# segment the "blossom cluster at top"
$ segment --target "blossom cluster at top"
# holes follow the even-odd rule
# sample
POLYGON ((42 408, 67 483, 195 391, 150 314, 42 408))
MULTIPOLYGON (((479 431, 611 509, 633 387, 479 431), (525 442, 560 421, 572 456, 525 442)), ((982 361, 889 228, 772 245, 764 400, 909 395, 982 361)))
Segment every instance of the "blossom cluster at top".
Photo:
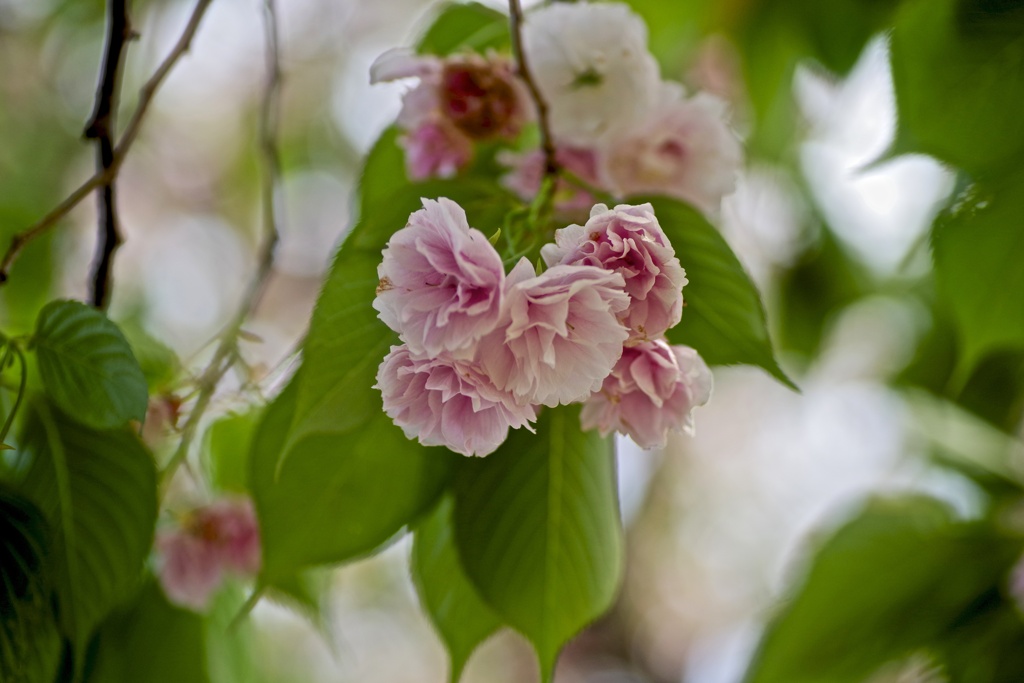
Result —
MULTIPOLYGON (((728 123, 725 102, 705 92, 688 95, 680 83, 661 80, 658 64, 648 50, 646 24, 623 3, 552 3, 528 13, 523 25, 523 42, 529 70, 549 109, 549 123, 558 163, 576 179, 562 178, 556 187, 555 206, 565 213, 588 209, 596 200, 586 188, 592 187, 620 198, 639 193, 663 194, 686 201, 708 213, 717 213, 723 196, 734 191, 743 149, 728 123)), ((449 177, 471 164, 475 143, 489 140, 513 144, 526 124, 536 118, 533 105, 510 60, 500 55, 459 54, 443 58, 393 50, 381 56, 371 69, 371 82, 419 77, 419 84, 405 94, 399 120, 409 176, 417 180, 434 176, 449 177)), ((514 151, 511 147, 500 152, 497 159, 509 169, 503 183, 526 200, 540 191, 545 159, 540 149, 514 151)))
POLYGON ((223 499, 191 511, 174 527, 163 530, 157 534, 156 545, 158 560, 157 573, 165 593, 171 602, 198 611, 203 610, 228 574, 250 579, 259 572, 261 565, 261 550, 260 535, 254 508, 249 499, 223 499))
POLYGON ((510 428, 530 427, 541 405, 550 407, 584 401, 581 417, 583 429, 597 428, 603 436, 618 429, 646 448, 664 445, 669 430, 692 430, 691 409, 708 401, 711 390, 711 372, 692 348, 667 345, 662 335, 681 320, 685 274, 650 205, 594 206, 586 225, 571 225, 556 232, 555 241, 540 251, 547 268, 541 273, 524 257, 506 274, 500 256, 482 232, 470 227, 464 210, 451 199, 423 200, 423 208, 410 216, 407 226, 395 232, 384 250, 374 307, 382 321, 399 334, 403 344, 392 347, 378 369, 376 388, 382 392, 384 410, 407 435, 425 445, 441 445, 465 455, 487 455, 503 443, 510 428))

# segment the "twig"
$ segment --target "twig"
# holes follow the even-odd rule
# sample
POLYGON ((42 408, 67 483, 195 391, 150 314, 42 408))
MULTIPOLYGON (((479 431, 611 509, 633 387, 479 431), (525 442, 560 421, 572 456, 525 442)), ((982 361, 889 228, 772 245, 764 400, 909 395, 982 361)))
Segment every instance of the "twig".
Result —
POLYGON ((8 280, 10 268, 24 247, 52 227, 94 190, 112 181, 117 175, 141 128, 145 116, 157 92, 169 73, 180 59, 189 49, 202 19, 212 0, 198 0, 181 36, 171 51, 142 88, 135 111, 113 151, 110 167, 98 171, 78 187, 56 207, 35 224, 12 237, 11 243, 0 262, 0 286, 8 280))
POLYGON ((264 9, 267 50, 267 78, 261 105, 259 141, 263 168, 262 193, 263 221, 263 242, 260 249, 256 271, 233 319, 222 333, 213 357, 199 378, 197 399, 182 429, 181 441, 161 475, 160 495, 162 499, 177 469, 186 459, 200 422, 222 378, 239 359, 237 343, 239 333, 245 321, 258 305, 272 269, 278 239, 276 194, 280 167, 277 140, 277 123, 280 99, 281 77, 277 22, 274 0, 264 0, 264 9))
MULTIPOLYGON (((121 68, 127 43, 134 36, 127 10, 127 0, 108 0, 108 13, 106 47, 97 89, 94 109, 84 132, 84 138, 97 141, 97 168, 100 173, 112 167, 114 152, 113 133, 119 96, 121 68)), ((116 206, 115 177, 101 185, 98 199, 99 229, 96 257, 92 277, 92 304, 98 308, 106 308, 109 299, 112 265, 114 253, 123 241, 116 206)))
POLYGON ((510 14, 510 28, 513 51, 517 64, 518 74, 525 84, 537 110, 541 147, 544 154, 545 170, 545 176, 555 177, 559 172, 560 167, 556 158, 556 151, 550 130, 548 114, 548 106, 536 83, 529 68, 522 42, 522 31, 521 27, 523 19, 521 6, 519 0, 509 0, 510 14))

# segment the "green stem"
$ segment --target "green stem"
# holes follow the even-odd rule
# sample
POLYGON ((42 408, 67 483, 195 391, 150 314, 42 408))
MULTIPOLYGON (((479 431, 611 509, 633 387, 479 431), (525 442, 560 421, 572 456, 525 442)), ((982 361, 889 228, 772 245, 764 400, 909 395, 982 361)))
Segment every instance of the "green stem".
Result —
POLYGON ((27 367, 23 352, 12 343, 8 343, 5 349, 4 354, 0 363, 0 371, 5 368, 12 351, 16 354, 20 364, 20 378, 18 392, 13 406, 7 417, 0 433, 0 444, 5 443, 13 422, 22 402, 24 396, 27 383, 27 367))

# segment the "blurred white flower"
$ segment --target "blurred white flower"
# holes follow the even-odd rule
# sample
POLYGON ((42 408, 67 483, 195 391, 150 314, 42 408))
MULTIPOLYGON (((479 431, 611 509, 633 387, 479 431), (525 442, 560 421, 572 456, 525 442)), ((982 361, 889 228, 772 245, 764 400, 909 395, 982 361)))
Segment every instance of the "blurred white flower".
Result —
POLYGON ((637 125, 610 140, 606 152, 603 156, 608 184, 618 196, 651 193, 663 194, 688 201, 706 213, 718 214, 723 196, 734 192, 743 157, 742 144, 727 123, 728 112, 725 102, 712 95, 701 93, 685 99, 679 90, 668 88, 666 83, 663 99, 637 125))
POLYGON ((655 102, 660 86, 659 67, 647 47, 647 29, 643 20, 624 4, 614 3, 591 4, 582 2, 571 4, 557 3, 540 8, 525 17, 523 38, 529 67, 538 87, 550 106, 550 123, 553 136, 561 142, 585 146, 596 142, 610 131, 635 124, 655 102))

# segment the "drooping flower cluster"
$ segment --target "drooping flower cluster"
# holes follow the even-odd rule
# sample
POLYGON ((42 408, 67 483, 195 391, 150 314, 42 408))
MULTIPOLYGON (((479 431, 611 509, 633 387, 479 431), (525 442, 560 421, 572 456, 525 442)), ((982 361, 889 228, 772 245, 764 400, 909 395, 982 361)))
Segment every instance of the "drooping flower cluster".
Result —
MULTIPOLYGON (((680 83, 661 80, 658 64, 647 48, 647 28, 642 19, 623 3, 550 3, 527 14, 523 27, 523 42, 530 72, 548 107, 550 128, 558 163, 572 176, 557 179, 554 206, 564 214, 577 214, 595 204, 587 186, 620 198, 643 193, 657 193, 684 200, 712 215, 717 212, 723 196, 733 192, 742 157, 741 144, 729 125, 726 103, 713 95, 701 92, 688 96, 680 83)), ((381 56, 371 69, 371 82, 418 76, 420 83, 405 95, 399 120, 410 178, 451 177, 472 161, 475 143, 489 139, 512 144, 525 124, 534 117, 534 106, 509 59, 495 55, 460 54, 443 58, 392 51, 381 56)), ((504 150, 496 157, 509 171, 502 182, 527 201, 539 193, 544 169, 543 153, 536 149, 524 151, 504 150)))
POLYGON ((594 206, 589 222, 558 230, 555 242, 541 250, 548 268, 539 274, 528 260, 522 258, 506 277, 500 256, 481 232, 469 226, 465 212, 454 201, 429 199, 389 241, 378 269, 379 284, 373 305, 382 321, 398 333, 403 344, 394 346, 378 368, 376 389, 381 390, 384 410, 407 435, 428 446, 441 445, 464 455, 487 455, 504 442, 510 428, 530 427, 540 406, 555 406, 584 401, 584 427, 628 433, 645 448, 664 444, 668 430, 690 428, 690 410, 708 400, 711 375, 692 349, 668 346, 657 338, 680 320, 685 274, 650 205, 594 206), (665 347, 668 360, 635 361, 665 347), (592 402, 605 402, 598 418, 588 421, 592 402), (656 413, 638 421, 637 410, 656 413))
POLYGON ((158 576, 166 595, 173 603, 199 611, 204 609, 227 575, 232 574, 245 578, 252 578, 259 572, 261 564, 261 542, 256 516, 251 501, 247 499, 224 499, 194 510, 183 518, 179 526, 159 532, 157 536, 158 576))

